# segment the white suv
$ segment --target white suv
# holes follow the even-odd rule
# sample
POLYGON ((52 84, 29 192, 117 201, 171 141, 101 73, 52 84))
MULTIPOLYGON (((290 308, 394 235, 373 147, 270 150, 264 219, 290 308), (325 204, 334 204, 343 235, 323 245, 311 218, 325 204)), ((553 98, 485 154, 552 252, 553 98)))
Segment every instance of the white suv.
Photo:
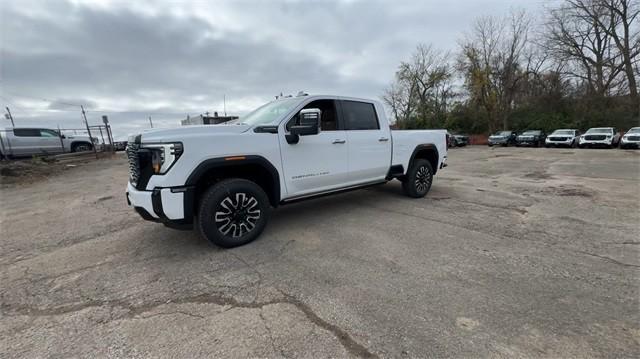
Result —
POLYGON ((579 148, 592 147, 602 147, 613 148, 617 147, 620 140, 620 133, 616 131, 613 127, 603 127, 601 128, 591 128, 585 132, 585 134, 580 136, 578 144, 579 148))
POLYGON ((620 148, 624 149, 631 148, 640 148, 640 127, 633 127, 627 131, 620 141, 620 148))
POLYGON ((574 129, 557 129, 545 139, 545 147, 558 147, 562 146, 571 147, 576 147, 578 140, 580 135, 578 130, 574 129))
POLYGON ((215 244, 226 248, 241 245, 256 239, 265 227, 270 208, 308 198, 385 183, 395 178, 400 180, 407 195, 418 198, 426 195, 438 170, 445 166, 447 151, 445 130, 391 131, 382 105, 378 101, 336 96, 305 96, 278 99, 260 107, 242 119, 222 125, 189 126, 166 130, 154 130, 130 136, 127 149, 130 171, 130 180, 127 187, 127 201, 145 219, 161 222, 172 227, 191 227, 195 221, 201 234, 215 244))

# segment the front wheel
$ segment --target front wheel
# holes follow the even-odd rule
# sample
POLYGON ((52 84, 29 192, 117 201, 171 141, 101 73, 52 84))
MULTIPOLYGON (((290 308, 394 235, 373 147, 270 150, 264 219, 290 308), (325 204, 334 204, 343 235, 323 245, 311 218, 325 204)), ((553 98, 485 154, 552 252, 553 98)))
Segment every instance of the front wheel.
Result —
POLYGON ((430 189, 433 179, 433 170, 429 161, 422 159, 417 159, 409 169, 403 182, 402 183, 403 190, 408 197, 419 198, 424 197, 430 189))
POLYGON ((230 248, 246 244, 256 239, 262 232, 266 226, 270 209, 269 200, 262 188, 253 182, 244 179, 234 178, 224 180, 213 185, 205 192, 199 206, 198 217, 198 228, 201 234, 212 243, 221 247, 230 248))

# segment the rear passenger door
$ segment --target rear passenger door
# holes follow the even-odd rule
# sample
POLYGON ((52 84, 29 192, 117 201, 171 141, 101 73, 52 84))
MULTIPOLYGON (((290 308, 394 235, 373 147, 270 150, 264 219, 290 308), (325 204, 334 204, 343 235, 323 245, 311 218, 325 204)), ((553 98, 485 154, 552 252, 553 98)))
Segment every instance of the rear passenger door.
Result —
POLYGON ((39 153, 40 130, 31 128, 14 128, 13 131, 13 135, 10 141, 10 146, 13 154, 20 156, 35 154, 39 153))
POLYGON ((391 160, 391 140, 390 129, 387 125, 381 127, 375 103, 349 100, 340 100, 342 118, 347 137, 349 174, 351 183, 364 183, 384 180, 388 172, 391 160))

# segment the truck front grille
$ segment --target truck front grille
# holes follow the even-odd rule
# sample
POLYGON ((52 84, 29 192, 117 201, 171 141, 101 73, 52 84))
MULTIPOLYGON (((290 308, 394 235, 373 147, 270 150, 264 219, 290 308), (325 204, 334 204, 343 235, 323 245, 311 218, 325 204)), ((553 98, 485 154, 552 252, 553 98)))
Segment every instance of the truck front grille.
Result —
POLYGON ((549 140, 552 141, 566 141, 570 138, 566 137, 549 137, 549 140))
POLYGON ((140 146, 139 144, 129 143, 127 146, 126 151, 129 167, 129 180, 134 187, 137 187, 140 177, 140 163, 139 159, 138 152, 140 146))
POLYGON ((607 135, 585 135, 585 139, 588 140, 596 140, 598 141, 605 140, 606 136, 607 135))
POLYGON ((640 141, 640 136, 628 136, 628 140, 633 141, 640 141))

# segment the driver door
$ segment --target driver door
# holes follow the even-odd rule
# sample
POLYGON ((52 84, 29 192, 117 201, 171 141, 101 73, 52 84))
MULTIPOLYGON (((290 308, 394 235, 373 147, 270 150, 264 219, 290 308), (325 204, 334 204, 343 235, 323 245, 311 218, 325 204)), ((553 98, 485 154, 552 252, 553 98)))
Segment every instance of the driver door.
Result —
POLYGON ((297 124, 298 118, 297 114, 287 121, 285 125, 285 131, 279 131, 279 138, 285 183, 287 191, 287 198, 300 197, 343 187, 349 181, 348 170, 348 150, 346 133, 342 128, 338 114, 336 100, 315 100, 306 105, 303 109, 317 108, 321 110, 321 131, 315 135, 300 136, 298 143, 290 144, 286 138, 287 129, 291 126, 297 124))

